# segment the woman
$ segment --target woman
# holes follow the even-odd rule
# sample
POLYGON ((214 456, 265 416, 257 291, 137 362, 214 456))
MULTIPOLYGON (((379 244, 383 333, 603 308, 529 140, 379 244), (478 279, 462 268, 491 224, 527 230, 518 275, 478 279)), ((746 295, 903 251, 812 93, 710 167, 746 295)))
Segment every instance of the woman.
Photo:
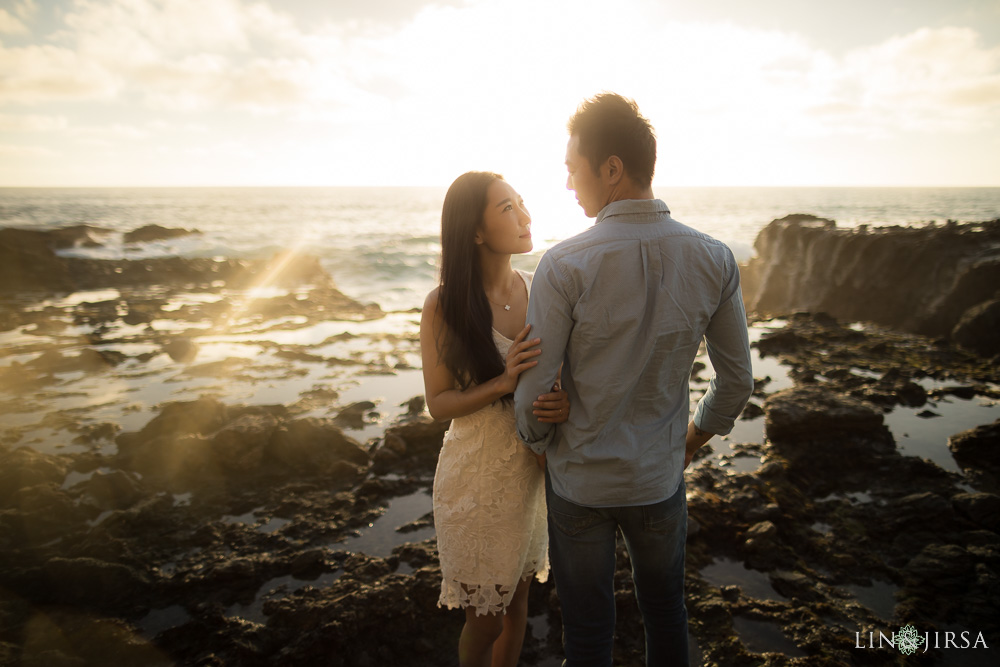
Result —
MULTIPOLYGON (((461 666, 516 666, 526 628, 528 586, 533 575, 544 581, 548 570, 543 464, 517 437, 511 396, 520 374, 537 363, 539 338, 529 339, 525 318, 531 275, 511 268, 510 255, 531 251, 530 217, 519 194, 497 174, 471 171, 459 177, 448 190, 442 212, 442 261, 440 285, 425 300, 420 329, 426 404, 434 419, 453 420, 441 449, 434 484, 434 515, 443 579, 439 605, 465 608, 466 620, 458 645, 461 666)), ((555 387, 536 401, 534 413, 542 421, 561 423, 569 416, 566 394, 555 387)))

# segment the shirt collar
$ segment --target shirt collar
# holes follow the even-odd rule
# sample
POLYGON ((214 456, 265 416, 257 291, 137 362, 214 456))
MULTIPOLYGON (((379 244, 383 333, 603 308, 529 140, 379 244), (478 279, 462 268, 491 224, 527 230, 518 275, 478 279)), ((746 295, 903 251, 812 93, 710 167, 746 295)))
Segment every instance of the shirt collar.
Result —
POLYGON ((665 202, 659 199, 626 199, 609 203, 599 212, 595 224, 599 224, 606 220, 610 222, 646 223, 663 221, 664 215, 669 216, 670 212, 665 202), (615 220, 615 218, 629 218, 626 220, 615 220))

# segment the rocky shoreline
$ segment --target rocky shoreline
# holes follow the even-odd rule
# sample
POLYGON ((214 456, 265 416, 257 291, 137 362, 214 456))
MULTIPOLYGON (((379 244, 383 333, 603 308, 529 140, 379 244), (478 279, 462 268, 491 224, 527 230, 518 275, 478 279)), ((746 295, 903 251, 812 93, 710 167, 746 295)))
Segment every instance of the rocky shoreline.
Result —
MULTIPOLYGON (((211 278, 193 263, 184 281, 135 285, 130 271, 91 265, 86 289, 114 289, 104 301, 57 301, 48 293, 11 291, 2 296, 6 362, 0 373, 0 665, 453 665, 461 614, 436 608, 440 582, 428 493, 445 424, 430 421, 415 393, 390 403, 350 399, 348 379, 385 377, 398 384, 415 369, 414 315, 391 315, 345 297, 315 268, 278 279, 287 292, 248 300, 243 293, 281 264, 280 260, 244 268, 245 277, 211 278), (51 409, 107 384, 192 384, 188 397, 158 402, 154 410, 129 410, 142 388, 76 408, 51 409), (270 381, 297 390, 276 403, 259 401, 270 381), (239 346, 251 346, 258 356, 247 358, 239 346), (233 397, 245 385, 248 402, 233 397)), ((787 320, 755 323, 753 350, 768 370, 732 437, 712 440, 686 474, 690 511, 687 577, 693 665, 898 665, 902 655, 892 648, 858 647, 870 632, 889 634, 910 623, 922 633, 982 633, 989 649, 931 649, 906 658, 907 664, 991 664, 1000 638, 1000 380, 997 365, 951 341, 787 310, 787 320), (922 455, 896 422, 905 415, 918 429, 948 420, 955 409, 991 417, 955 430, 932 456, 922 455)), ((560 657, 558 605, 551 582, 533 585, 523 665, 555 665, 560 657)), ((615 665, 642 665, 642 632, 625 552, 620 550, 616 586, 619 616, 615 665)), ((707 386, 706 366, 699 360, 693 376, 693 398, 707 386)))

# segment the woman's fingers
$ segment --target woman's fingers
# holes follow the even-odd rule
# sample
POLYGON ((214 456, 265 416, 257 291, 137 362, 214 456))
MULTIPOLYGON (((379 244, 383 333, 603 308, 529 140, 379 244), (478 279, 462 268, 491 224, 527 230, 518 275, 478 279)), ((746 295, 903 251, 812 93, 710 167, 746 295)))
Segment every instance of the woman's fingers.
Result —
POLYGON ((531 324, 527 324, 514 338, 512 342, 516 345, 525 339, 531 328, 531 324))

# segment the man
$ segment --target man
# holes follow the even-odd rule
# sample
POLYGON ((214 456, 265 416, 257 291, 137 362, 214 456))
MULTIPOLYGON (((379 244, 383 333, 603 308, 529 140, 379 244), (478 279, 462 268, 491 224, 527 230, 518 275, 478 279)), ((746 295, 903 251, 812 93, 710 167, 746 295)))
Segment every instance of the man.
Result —
POLYGON ((630 556, 637 599, 643 617, 648 665, 687 665, 687 619, 683 589, 687 510, 682 473, 697 449, 715 434, 728 434, 752 392, 753 382, 746 322, 736 261, 726 245, 672 219, 665 203, 653 197, 651 185, 656 155, 655 134, 634 103, 615 94, 602 94, 584 102, 568 123, 567 184, 588 217, 597 217, 595 226, 553 247, 542 257, 533 279, 527 319, 542 342, 538 365, 522 374, 514 396, 519 435, 536 454, 545 454, 551 565, 562 610, 566 663, 569 667, 611 666, 615 618, 614 583, 616 535, 620 529, 630 556), (532 399, 549 390, 562 365, 561 384, 570 397, 570 419, 558 428, 532 416, 532 399), (703 338, 716 374, 689 424, 689 371, 703 338))

